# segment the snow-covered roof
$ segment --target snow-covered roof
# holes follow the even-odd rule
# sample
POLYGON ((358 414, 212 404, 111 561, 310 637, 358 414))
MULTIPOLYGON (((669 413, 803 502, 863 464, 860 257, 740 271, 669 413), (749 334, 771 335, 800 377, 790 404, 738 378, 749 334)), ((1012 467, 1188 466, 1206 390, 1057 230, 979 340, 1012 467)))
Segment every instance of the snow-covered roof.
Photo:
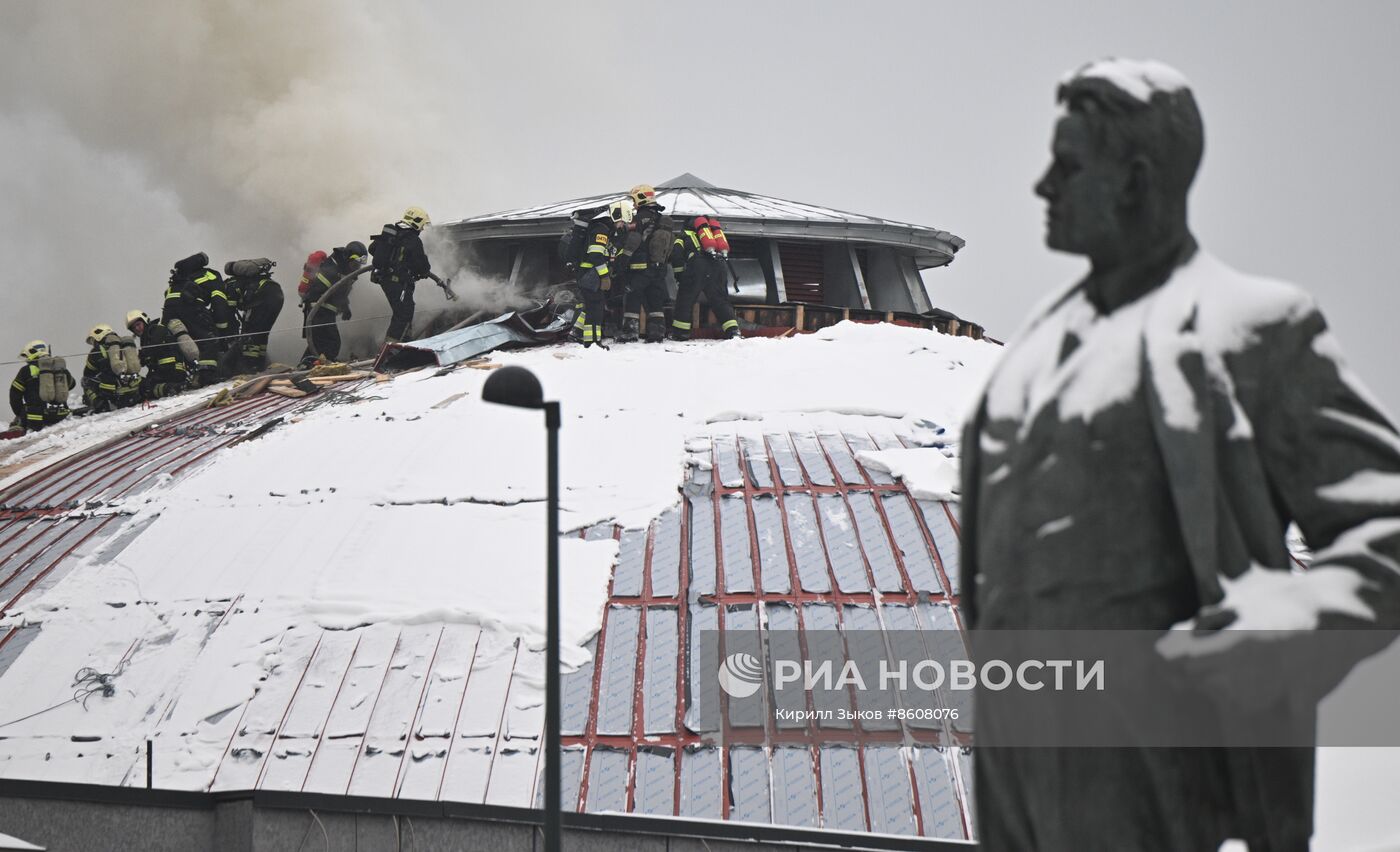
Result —
MULTIPOLYGON (((921 264, 946 263, 966 242, 948 231, 717 186, 688 173, 656 186, 658 202, 673 216, 715 215, 720 218, 727 232, 734 235, 803 239, 843 239, 904 248, 921 257, 921 264)), ((440 226, 455 239, 462 241, 525 236, 557 236, 573 211, 606 204, 625 196, 625 188, 616 192, 474 217, 440 226)))
MULTIPOLYGON (((0 777, 143 784, 145 741, 153 742, 156 786, 190 789, 283 789, 524 805, 538 799, 542 718, 543 424, 537 413, 482 404, 479 391, 490 370, 465 366, 348 383, 304 399, 267 396, 181 413, 128 434, 98 418, 61 427, 74 456, 41 459, 0 484, 0 777)), ((704 746, 687 727, 683 673, 694 668, 691 630, 711 619, 770 626, 788 621, 866 629, 929 629, 956 624, 956 507, 946 504, 948 439, 1000 348, 914 328, 844 324, 794 338, 588 348, 553 346, 491 356, 532 369, 563 407, 562 450, 565 661, 566 795, 571 806, 963 837, 970 788, 958 730, 924 731, 907 750, 886 736, 819 750, 704 746), (885 470, 908 471, 915 483, 896 482, 885 470)), ((42 434, 12 442, 11 456, 52 440, 42 434)))

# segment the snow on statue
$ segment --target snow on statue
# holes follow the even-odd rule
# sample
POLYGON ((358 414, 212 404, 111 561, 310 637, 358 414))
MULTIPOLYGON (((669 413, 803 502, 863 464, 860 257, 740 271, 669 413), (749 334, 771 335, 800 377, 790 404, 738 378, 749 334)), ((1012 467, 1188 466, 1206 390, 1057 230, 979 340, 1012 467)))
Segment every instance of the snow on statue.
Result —
MULTIPOLYGON (((1276 693, 1229 694, 1230 676, 1266 630, 1396 626, 1400 561, 1400 437, 1344 366, 1314 302, 1290 284, 1239 273, 1198 247, 1187 225, 1187 194, 1204 149, 1201 119, 1185 77, 1160 63, 1105 60, 1081 67, 1061 80, 1052 162, 1035 190, 1047 203, 1047 245, 1089 258, 1089 274, 1036 309, 992 377, 963 438, 964 607, 972 629, 1213 629, 1171 631, 1158 647, 1168 661, 1199 681, 1219 685, 1218 704, 1231 709, 1244 700, 1261 713, 1315 713, 1276 693), (1316 553, 1311 571, 1291 574, 1285 531, 1295 521, 1316 553)), ((1253 850, 1305 849, 1312 831, 1313 750, 1309 748, 1067 748, 979 750, 977 757, 978 820, 985 849, 1216 849, 1225 838, 1244 838, 1253 850)))

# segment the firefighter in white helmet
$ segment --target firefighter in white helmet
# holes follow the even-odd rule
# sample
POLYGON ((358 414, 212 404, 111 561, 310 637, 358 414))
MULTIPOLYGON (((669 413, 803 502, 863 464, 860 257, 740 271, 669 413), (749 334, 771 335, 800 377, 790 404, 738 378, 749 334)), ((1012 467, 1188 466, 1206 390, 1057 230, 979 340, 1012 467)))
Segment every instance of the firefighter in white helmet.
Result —
POLYGON ((140 385, 140 397, 145 400, 167 397, 187 389, 193 362, 181 348, 177 337, 160 321, 152 318, 145 312, 138 309, 127 312, 125 326, 139 341, 139 360, 147 371, 140 385))
POLYGON ((392 316, 386 335, 386 344, 405 340, 410 332, 415 309, 414 292, 416 281, 434 276, 421 237, 423 229, 430 225, 431 221, 426 211, 417 206, 407 208, 398 223, 385 224, 380 234, 371 238, 368 251, 372 257, 371 281, 381 286, 388 300, 392 316))
POLYGON ((576 283, 581 304, 571 337, 587 346, 595 343, 602 345, 608 296, 616 279, 614 260, 620 239, 631 229, 636 207, 629 197, 614 202, 590 219, 579 255, 576 283))

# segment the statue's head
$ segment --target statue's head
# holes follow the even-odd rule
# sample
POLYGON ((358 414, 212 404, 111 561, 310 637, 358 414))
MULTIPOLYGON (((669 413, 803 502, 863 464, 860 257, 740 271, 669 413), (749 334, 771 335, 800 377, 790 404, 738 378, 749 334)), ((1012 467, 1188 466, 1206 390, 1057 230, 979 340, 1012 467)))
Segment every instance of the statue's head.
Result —
POLYGON ((1187 80, 1173 69, 1158 62, 1106 59, 1081 67, 1062 78, 1056 97, 1063 110, 1055 131, 1052 162, 1034 190, 1048 202, 1046 244, 1053 249, 1089 256, 1096 261, 1117 261, 1147 241, 1170 238, 1178 229, 1185 231, 1187 193, 1200 163, 1203 149, 1203 124, 1187 80))

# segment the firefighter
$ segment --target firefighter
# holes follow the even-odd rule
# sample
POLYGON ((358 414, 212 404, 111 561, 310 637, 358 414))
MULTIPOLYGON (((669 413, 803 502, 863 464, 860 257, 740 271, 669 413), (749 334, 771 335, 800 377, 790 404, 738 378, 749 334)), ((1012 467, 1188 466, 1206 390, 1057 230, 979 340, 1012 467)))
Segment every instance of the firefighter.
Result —
POLYGON ((214 306, 220 304, 219 314, 226 316, 227 297, 223 289, 223 283, 218 273, 206 267, 210 259, 202 252, 178 261, 172 268, 162 310, 161 323, 174 334, 180 334, 178 322, 200 347, 192 378, 197 387, 219 380, 219 358, 223 341, 218 339, 214 306))
POLYGON ((692 332, 692 309, 699 295, 704 292, 710 308, 721 322, 721 332, 726 339, 740 337, 740 329, 728 296, 729 272, 727 262, 729 246, 717 217, 703 215, 694 218, 674 243, 671 262, 679 284, 671 327, 671 338, 677 340, 689 340, 692 332))
POLYGON ((29 432, 36 431, 59 422, 71 414, 67 404, 68 395, 74 384, 73 377, 66 369, 62 358, 51 355, 48 345, 44 341, 36 340, 27 344, 19 353, 25 362, 12 382, 10 394, 11 408, 16 417, 13 425, 29 432))
POLYGON ((304 319, 303 329, 308 345, 301 361, 301 367, 311 367, 316 361, 333 362, 340 357, 341 339, 336 323, 337 316, 348 321, 353 316, 348 302, 352 281, 331 290, 341 279, 360 269, 367 251, 362 242, 352 241, 345 246, 335 248, 323 262, 310 282, 302 304, 304 319), (320 301, 329 292, 330 298, 320 301))
POLYGON ((99 323, 93 327, 85 340, 92 347, 87 356, 81 381, 84 401, 91 412, 97 413, 128 407, 140 402, 140 362, 131 338, 122 339, 109 324, 99 323))
POLYGON ((258 372, 266 368, 268 362, 267 349, 270 332, 284 306, 283 288, 270 275, 276 263, 264 257, 250 260, 232 261, 226 267, 228 292, 231 303, 236 304, 238 313, 235 321, 240 327, 241 335, 230 348, 227 360, 230 373, 258 372))
POLYGON ((180 392, 189 387, 192 362, 181 349, 176 337, 162 322, 154 320, 142 310, 131 310, 126 316, 126 327, 140 340, 139 361, 147 370, 140 384, 140 396, 142 400, 160 399, 180 392))
POLYGON ((614 279, 613 270, 614 240, 627 232, 634 218, 635 208, 630 199, 624 199, 610 204, 607 209, 593 217, 589 222, 577 266, 578 274, 576 281, 581 304, 571 336, 573 340, 588 346, 594 343, 602 344, 608 294, 612 289, 614 279))
MULTIPOLYGON (((236 357, 241 330, 241 322, 239 312, 239 290, 236 282, 230 277, 226 277, 216 286, 212 287, 209 294, 210 316, 213 323, 213 332, 210 349, 216 353, 220 376, 232 375, 232 358, 236 357)), ((232 264, 225 264, 225 275, 230 276, 229 269, 232 264)))
POLYGON ((632 188, 628 193, 635 206, 635 227, 627 236, 621 253, 626 295, 621 328, 617 337, 618 342, 637 341, 639 334, 640 311, 644 306, 647 311, 647 342, 658 342, 665 338, 664 308, 668 297, 665 275, 667 259, 671 253, 674 234, 670 221, 664 214, 664 207, 657 203, 654 187, 643 184, 632 188))
POLYGON ((431 265, 422 244, 421 231, 431 223, 427 212, 418 207, 409 207, 399 222, 385 225, 381 233, 370 239, 370 253, 373 257, 371 280, 381 286, 388 300, 392 315, 384 343, 394 343, 406 339, 410 331, 415 308, 414 293, 416 281, 432 276, 431 265))

